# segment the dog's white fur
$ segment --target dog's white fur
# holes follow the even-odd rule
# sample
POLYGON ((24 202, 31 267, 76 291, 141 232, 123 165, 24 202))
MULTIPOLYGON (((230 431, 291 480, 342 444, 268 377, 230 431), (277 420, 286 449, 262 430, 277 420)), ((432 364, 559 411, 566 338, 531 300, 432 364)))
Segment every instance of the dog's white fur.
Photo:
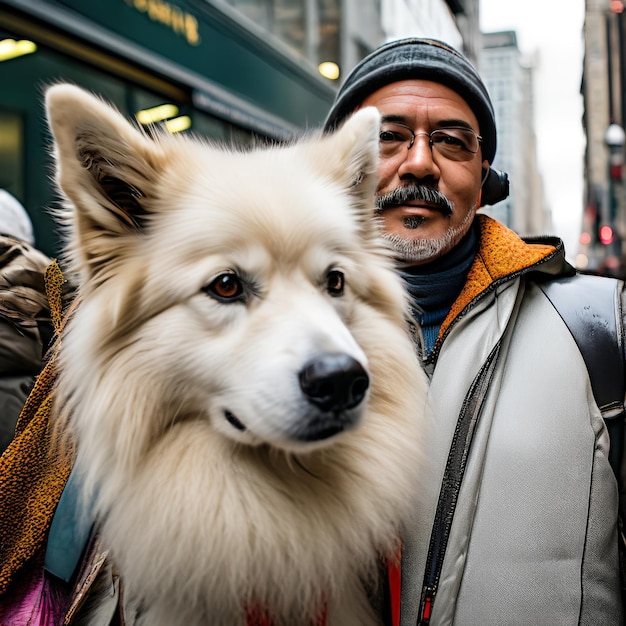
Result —
POLYGON ((426 383, 406 331, 407 298, 373 219, 379 116, 371 107, 354 115, 336 134, 246 152, 222 149, 188 137, 159 134, 152 139, 100 99, 72 85, 55 85, 47 90, 46 101, 56 158, 58 183, 67 202, 69 269, 78 282, 78 302, 61 340, 58 406, 77 442, 77 465, 88 493, 95 493, 102 537, 121 572, 127 599, 143 606, 142 625, 244 626, 246 606, 264 607, 278 626, 310 625, 324 605, 329 626, 365 626, 378 623, 366 594, 376 584, 381 558, 394 556, 404 521, 416 512, 423 455, 420 429, 426 383), (326 415, 303 397, 298 374, 313 357, 338 352, 361 364, 369 376, 369 389, 361 404, 341 412, 347 428, 331 438, 309 442, 299 435, 326 415), (238 429, 225 416, 233 414, 245 430, 238 429))

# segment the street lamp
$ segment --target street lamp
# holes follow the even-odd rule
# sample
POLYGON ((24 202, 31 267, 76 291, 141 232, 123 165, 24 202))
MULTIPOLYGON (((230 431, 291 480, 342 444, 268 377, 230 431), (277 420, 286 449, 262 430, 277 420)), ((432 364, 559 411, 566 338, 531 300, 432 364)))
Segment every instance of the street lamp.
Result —
MULTIPOLYGON (((604 139, 609 150, 608 161, 608 214, 607 218, 608 226, 611 230, 610 235, 602 238, 602 242, 608 245, 612 245, 615 256, 621 257, 621 237, 618 236, 617 222, 618 214, 618 200, 616 192, 616 186, 622 182, 622 168, 624 160, 624 149, 626 134, 623 128, 619 125, 615 123, 611 123, 606 130, 604 139)), ((620 213, 619 218, 623 218, 620 213)))
POLYGON ((605 133, 605 142, 611 152, 619 151, 624 148, 626 135, 624 129, 619 125, 615 123, 611 123, 608 127, 605 133))

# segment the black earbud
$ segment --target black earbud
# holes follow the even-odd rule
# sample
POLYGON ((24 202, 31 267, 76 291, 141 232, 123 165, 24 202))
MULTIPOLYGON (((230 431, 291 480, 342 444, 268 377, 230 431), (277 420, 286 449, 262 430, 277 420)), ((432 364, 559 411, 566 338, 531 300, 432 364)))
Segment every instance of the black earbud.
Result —
POLYGON ((508 174, 490 167, 487 171, 483 170, 482 194, 480 206, 493 205, 507 198, 509 194, 509 181, 508 174))

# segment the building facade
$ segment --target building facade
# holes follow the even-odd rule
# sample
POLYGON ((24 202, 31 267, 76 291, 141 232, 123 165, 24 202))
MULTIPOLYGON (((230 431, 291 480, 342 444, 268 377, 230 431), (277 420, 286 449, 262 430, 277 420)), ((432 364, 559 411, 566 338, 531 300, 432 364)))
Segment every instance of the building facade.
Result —
POLYGON ((587 271, 626 277, 626 201, 622 171, 624 159, 624 130, 626 101, 622 95, 626 84, 626 21, 624 5, 620 0, 585 0, 583 77, 581 87, 584 104, 583 126, 586 137, 584 160, 585 187, 584 192, 584 207, 578 265, 587 271))
POLYGON ((56 255, 59 245, 57 230, 48 212, 56 200, 50 181, 49 137, 42 108, 42 95, 46 84, 66 80, 103 95, 128 116, 151 115, 158 106, 167 105, 170 112, 155 120, 220 141, 247 143, 253 138, 279 140, 321 123, 334 98, 335 84, 317 71, 320 61, 336 61, 339 48, 339 1, 331 0, 249 3, 197 0, 103 0, 97 3, 80 0, 0 0, 0 145, 0 184, 24 204, 33 220, 37 245, 48 254, 56 255))
POLYGON ((510 196, 495 206, 485 208, 484 212, 494 217, 521 235, 534 235, 545 234, 551 230, 551 216, 544 199, 542 179, 538 169, 534 115, 533 78, 533 66, 531 61, 523 58, 518 47, 516 33, 512 31, 484 33, 479 69, 493 101, 498 131, 498 147, 493 166, 508 173, 510 180, 510 196))
POLYGON ((392 0, 382 0, 382 24, 386 39, 391 40, 410 36, 429 37, 440 39, 461 50, 463 49, 463 39, 456 22, 456 15, 454 11, 458 9, 457 3, 440 2, 426 2, 422 0, 408 0, 404 2, 399 2, 392 0))

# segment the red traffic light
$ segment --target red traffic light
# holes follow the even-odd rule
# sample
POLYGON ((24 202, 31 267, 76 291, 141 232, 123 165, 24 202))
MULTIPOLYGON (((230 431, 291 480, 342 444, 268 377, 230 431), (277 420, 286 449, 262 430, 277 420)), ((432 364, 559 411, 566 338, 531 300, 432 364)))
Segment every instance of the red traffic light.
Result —
POLYGON ((601 243, 607 245, 613 242, 613 230, 609 225, 605 225, 600 228, 599 233, 599 238, 601 243))

